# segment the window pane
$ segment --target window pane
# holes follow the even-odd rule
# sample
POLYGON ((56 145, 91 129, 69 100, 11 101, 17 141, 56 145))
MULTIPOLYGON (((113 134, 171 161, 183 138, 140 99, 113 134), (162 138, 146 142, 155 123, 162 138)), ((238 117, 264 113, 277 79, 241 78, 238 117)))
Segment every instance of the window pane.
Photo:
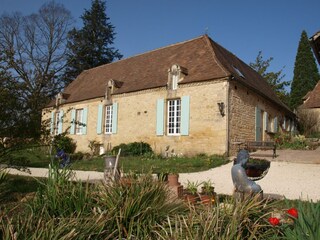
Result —
POLYGON ((112 105, 108 105, 107 107, 106 105, 105 114, 105 133, 107 134, 111 134, 112 132, 112 105))

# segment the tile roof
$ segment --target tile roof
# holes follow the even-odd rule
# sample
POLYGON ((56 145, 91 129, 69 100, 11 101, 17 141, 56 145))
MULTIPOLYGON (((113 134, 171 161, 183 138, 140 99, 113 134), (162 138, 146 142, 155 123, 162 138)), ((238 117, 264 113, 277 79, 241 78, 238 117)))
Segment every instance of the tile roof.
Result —
POLYGON ((307 94, 304 98, 305 101, 304 102, 300 107, 303 108, 320 108, 320 81, 319 81, 313 90, 307 93, 307 94))
MULTIPOLYGON (((259 94, 262 95, 286 110, 291 113, 288 107, 281 102, 265 80, 256 72, 250 67, 230 52, 205 35, 196 38, 164 47, 115 62, 84 71, 70 84, 65 88, 64 93, 71 94, 65 102, 66 103, 76 102, 105 96, 107 82, 111 79, 121 82, 121 87, 116 89, 114 94, 127 93, 142 90, 166 86, 168 79, 168 70, 173 64, 177 64, 187 69, 188 73, 179 84, 191 83, 224 78, 229 77, 236 81, 240 82, 259 94)), ((49 105, 52 106, 53 102, 49 105)))

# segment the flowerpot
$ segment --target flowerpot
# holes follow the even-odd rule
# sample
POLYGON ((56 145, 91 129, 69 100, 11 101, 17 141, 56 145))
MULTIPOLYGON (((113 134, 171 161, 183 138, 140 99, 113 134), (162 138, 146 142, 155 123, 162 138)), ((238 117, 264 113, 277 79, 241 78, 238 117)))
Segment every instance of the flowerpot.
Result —
POLYGON ((198 200, 198 196, 195 196, 197 195, 187 193, 187 194, 184 195, 185 202, 186 200, 187 202, 192 204, 196 204, 198 200))
POLYGON ((169 174, 168 177, 168 185, 171 186, 178 186, 181 184, 178 182, 179 176, 178 174, 169 174))
POLYGON ((200 194, 200 199, 202 204, 213 204, 215 201, 215 194, 200 194))

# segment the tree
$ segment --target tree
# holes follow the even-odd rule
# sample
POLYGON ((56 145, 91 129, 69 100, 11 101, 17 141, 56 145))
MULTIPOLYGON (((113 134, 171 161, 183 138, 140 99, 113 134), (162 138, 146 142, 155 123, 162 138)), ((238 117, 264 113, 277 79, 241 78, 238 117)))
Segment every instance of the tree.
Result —
POLYGON ((283 69, 283 68, 280 70, 276 72, 267 72, 268 67, 269 68, 270 64, 273 59, 273 57, 271 57, 265 60, 263 60, 262 51, 259 51, 254 63, 249 63, 249 66, 259 73, 269 84, 283 103, 288 103, 288 94, 285 88, 285 87, 290 85, 290 81, 283 81, 283 78, 286 76, 282 73, 283 69))
POLYGON ((291 86, 290 105, 293 110, 302 104, 302 98, 310 91, 315 87, 320 78, 315 59, 314 57, 308 40, 307 33, 303 30, 300 40, 296 57, 295 62, 294 71, 294 75, 293 80, 291 86))
POLYGON ((115 34, 113 25, 109 22, 109 18, 106 14, 106 5, 105 1, 97 0, 93 0, 92 5, 90 10, 85 10, 84 14, 80 17, 83 21, 83 28, 79 30, 74 29, 69 32, 69 37, 68 46, 69 50, 68 57, 68 65, 65 72, 64 79, 69 84, 72 81, 84 70, 88 69, 112 62, 116 59, 121 59, 122 55, 114 48, 110 46, 113 44, 115 34))
POLYGON ((62 7, 64 6, 53 1, 43 5, 36 14, 32 14, 28 16, 23 16, 19 13, 8 14, 0 16, 0 69, 10 74, 11 78, 5 78, 7 89, 11 95, 14 91, 16 93, 10 97, 16 97, 19 103, 19 117, 24 123, 24 128, 30 137, 39 136, 40 132, 41 118, 41 109, 65 86, 61 80, 61 75, 66 63, 66 54, 67 34, 70 30, 73 22, 69 11, 62 7))

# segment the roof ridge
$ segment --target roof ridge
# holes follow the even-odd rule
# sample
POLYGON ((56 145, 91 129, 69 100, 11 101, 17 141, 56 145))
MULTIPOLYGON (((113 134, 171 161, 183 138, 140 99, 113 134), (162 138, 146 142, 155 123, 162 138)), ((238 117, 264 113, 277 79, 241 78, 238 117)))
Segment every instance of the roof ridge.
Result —
POLYGON ((218 57, 217 57, 215 52, 211 43, 211 41, 214 42, 207 34, 205 35, 204 35, 207 46, 208 46, 210 51, 212 55, 214 60, 221 69, 226 75, 229 75, 230 75, 230 71, 229 74, 228 73, 227 69, 226 68, 221 61, 219 61, 218 57))
POLYGON ((153 52, 161 50, 175 46, 184 44, 188 42, 194 41, 203 38, 208 37, 206 33, 205 35, 201 35, 197 37, 187 40, 185 40, 181 42, 179 42, 165 46, 153 49, 146 52, 135 54, 137 55, 130 56, 126 58, 118 60, 118 61, 113 62, 105 64, 92 68, 83 71, 89 71, 93 69, 96 69, 102 67, 106 65, 109 65, 117 63, 124 61, 140 56, 153 52))

